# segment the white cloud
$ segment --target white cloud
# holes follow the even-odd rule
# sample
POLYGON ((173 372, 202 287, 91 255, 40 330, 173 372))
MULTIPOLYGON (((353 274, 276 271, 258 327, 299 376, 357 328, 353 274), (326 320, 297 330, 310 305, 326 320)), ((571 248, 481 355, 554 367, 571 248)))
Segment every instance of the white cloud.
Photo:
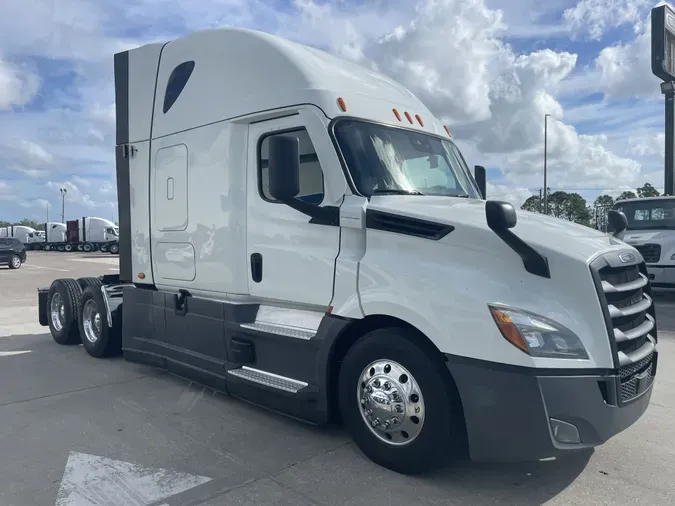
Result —
POLYGON ((639 21, 644 13, 646 7, 651 5, 651 0, 581 0, 573 7, 566 9, 563 14, 563 18, 573 32, 580 34, 586 34, 592 39, 599 40, 609 30, 628 24, 633 24, 639 21))
POLYGON ((27 103, 34 97, 38 90, 40 85, 40 78, 30 70, 27 65, 21 65, 9 62, 0 55, 0 111, 6 110, 10 110, 15 106, 21 106, 27 103))
MULTIPOLYGON (((571 7, 569 0, 442 0, 349 2, 345 0, 321 1, 206 0, 189 4, 165 0, 131 0, 92 2, 81 0, 26 0, 5 6, 0 21, 0 43, 5 55, 0 62, 0 75, 12 75, 22 83, 11 96, 0 85, 0 110, 14 107, 15 113, 0 117, 0 155, 11 172, 26 178, 17 187, 26 202, 60 202, 58 188, 69 184, 67 207, 88 212, 107 209, 115 200, 112 53, 148 41, 170 39, 193 30, 218 26, 244 26, 262 29, 320 47, 388 74, 416 93, 435 114, 447 123, 472 162, 502 169, 505 183, 491 187, 491 194, 524 200, 540 184, 543 165, 543 117, 549 113, 549 177, 557 185, 612 186, 642 184, 641 163, 648 155, 644 144, 655 127, 653 117, 633 107, 617 108, 610 102, 565 109, 563 95, 578 91, 604 91, 609 99, 659 93, 649 67, 649 39, 644 0, 620 0, 613 4, 598 0, 583 0, 571 7), (637 23, 636 40, 611 45, 600 52, 589 70, 579 69, 575 50, 546 49, 547 40, 537 41, 536 50, 522 52, 505 42, 505 36, 529 37, 581 35, 596 39, 607 35, 614 27, 637 23), (43 88, 40 97, 51 97, 44 110, 19 110, 38 92, 40 81, 30 63, 34 57, 47 58, 74 75, 69 93, 49 94, 43 88), (631 142, 616 142, 616 137, 597 135, 604 130, 641 128, 631 142), (122 33, 142 33, 142 37, 121 37, 122 33)), ((567 47, 558 38, 555 48, 567 47)))

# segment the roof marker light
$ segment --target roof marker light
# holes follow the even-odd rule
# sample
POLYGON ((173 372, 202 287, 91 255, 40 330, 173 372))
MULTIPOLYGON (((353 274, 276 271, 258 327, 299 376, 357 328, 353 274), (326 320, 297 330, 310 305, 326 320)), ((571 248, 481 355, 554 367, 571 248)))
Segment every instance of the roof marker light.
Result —
POLYGON ((337 100, 338 105, 343 112, 347 112, 345 111, 347 110, 345 102, 342 97, 339 97, 337 100))
POLYGON ((424 127, 424 124, 419 114, 416 114, 415 117, 420 125, 420 126, 424 127))
POLYGON ((399 111, 398 113, 397 109, 392 109, 393 112, 396 118, 400 121, 401 121, 401 117, 399 111))
POLYGON ((451 133, 448 127, 446 126, 448 125, 444 125, 444 128, 449 137, 451 137, 451 133))
POLYGON ((404 113, 404 114, 410 123, 412 124, 413 122, 411 115, 407 111, 405 112, 404 113))

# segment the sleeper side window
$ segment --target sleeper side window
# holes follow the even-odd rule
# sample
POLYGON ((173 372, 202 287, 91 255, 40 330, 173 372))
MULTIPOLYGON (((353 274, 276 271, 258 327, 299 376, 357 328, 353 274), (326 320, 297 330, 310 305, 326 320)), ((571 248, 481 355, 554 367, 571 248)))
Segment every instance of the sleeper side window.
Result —
POLYGON ((268 167, 269 141, 270 137, 282 135, 297 138, 299 142, 300 167, 299 182, 300 191, 296 198, 305 202, 317 205, 323 201, 324 195, 324 181, 322 169, 316 152, 306 128, 267 135, 259 142, 258 153, 259 164, 258 169, 258 182, 259 192, 263 199, 270 202, 277 201, 269 194, 269 180, 268 167))
POLYGON ((174 104, 185 87, 194 69, 195 65, 195 61, 188 61, 178 65, 171 73, 167 82, 163 106, 163 112, 166 113, 174 104))

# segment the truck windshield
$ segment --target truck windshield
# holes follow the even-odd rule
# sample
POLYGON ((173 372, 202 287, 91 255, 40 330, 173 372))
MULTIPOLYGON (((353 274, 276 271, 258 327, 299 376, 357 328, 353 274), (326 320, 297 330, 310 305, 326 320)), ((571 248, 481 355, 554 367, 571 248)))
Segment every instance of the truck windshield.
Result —
POLYGON ((626 215, 628 224, 627 230, 646 229, 675 229, 675 199, 653 199, 655 200, 632 201, 626 201, 618 203, 614 206, 614 209, 621 211, 626 215))
POLYGON ((364 196, 369 197, 375 194, 412 194, 437 195, 474 198, 480 198, 477 186, 459 150, 451 140, 397 128, 384 126, 356 120, 340 120, 335 127, 335 135, 357 190, 364 196))

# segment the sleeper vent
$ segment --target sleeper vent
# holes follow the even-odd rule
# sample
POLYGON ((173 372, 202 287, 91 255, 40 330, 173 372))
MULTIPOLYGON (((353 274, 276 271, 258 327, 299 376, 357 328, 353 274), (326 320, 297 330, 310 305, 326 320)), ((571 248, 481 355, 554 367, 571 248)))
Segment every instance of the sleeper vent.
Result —
POLYGON ((377 211, 366 210, 366 228, 401 234, 434 240, 438 240, 444 237, 454 230, 453 226, 434 222, 377 211))

